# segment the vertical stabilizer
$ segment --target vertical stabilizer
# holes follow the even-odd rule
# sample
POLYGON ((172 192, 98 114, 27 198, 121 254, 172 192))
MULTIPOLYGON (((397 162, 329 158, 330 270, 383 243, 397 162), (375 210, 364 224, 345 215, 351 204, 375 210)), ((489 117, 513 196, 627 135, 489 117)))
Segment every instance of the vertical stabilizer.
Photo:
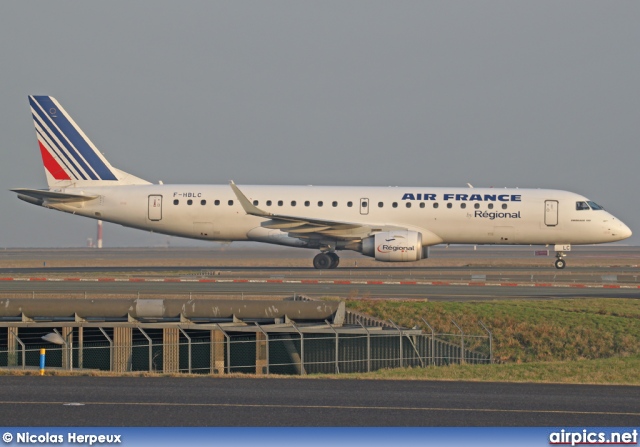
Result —
POLYGON ((92 142, 58 102, 55 98, 48 96, 29 96, 29 100, 39 146, 49 187, 54 188, 59 187, 115 185, 120 184, 148 184, 148 182, 114 168, 103 156, 92 142))

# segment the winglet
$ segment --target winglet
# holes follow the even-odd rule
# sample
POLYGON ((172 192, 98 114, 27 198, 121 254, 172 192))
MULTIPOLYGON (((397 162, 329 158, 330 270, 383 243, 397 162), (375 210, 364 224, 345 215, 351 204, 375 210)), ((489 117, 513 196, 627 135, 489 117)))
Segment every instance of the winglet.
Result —
POLYGON ((273 215, 258 208, 251 203, 248 199, 240 190, 236 185, 232 179, 229 184, 236 196, 241 205, 247 214, 256 216, 265 217, 269 217, 273 215))

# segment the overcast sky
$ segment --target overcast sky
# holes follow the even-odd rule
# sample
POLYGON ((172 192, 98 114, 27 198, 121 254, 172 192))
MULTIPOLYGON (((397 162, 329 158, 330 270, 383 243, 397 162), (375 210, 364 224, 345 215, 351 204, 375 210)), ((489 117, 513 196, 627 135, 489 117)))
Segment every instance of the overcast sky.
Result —
MULTIPOLYGON (((149 180, 170 183, 226 183, 230 178, 241 184, 385 185, 532 187, 565 189, 586 195, 623 220, 636 233, 629 243, 640 244, 640 1, 555 1, 298 1, 44 1, 1 2, 0 7, 0 134, 3 156, 0 195, 0 247, 82 247, 95 233, 96 222, 19 202, 9 187, 47 187, 28 104, 28 94, 54 95, 115 167, 149 180)), ((105 223, 105 246, 184 244, 188 242, 105 223)))

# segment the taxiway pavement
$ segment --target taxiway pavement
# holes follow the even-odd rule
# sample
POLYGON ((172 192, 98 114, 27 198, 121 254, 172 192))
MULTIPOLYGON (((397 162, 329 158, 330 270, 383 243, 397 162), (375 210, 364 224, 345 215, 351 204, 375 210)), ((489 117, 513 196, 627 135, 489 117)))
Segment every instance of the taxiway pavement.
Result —
POLYGON ((0 418, 6 426, 363 426, 640 426, 640 387, 616 386, 409 381, 294 379, 177 378, 45 377, 26 376, 22 377, 2 377, 3 392, 0 398, 0 418))

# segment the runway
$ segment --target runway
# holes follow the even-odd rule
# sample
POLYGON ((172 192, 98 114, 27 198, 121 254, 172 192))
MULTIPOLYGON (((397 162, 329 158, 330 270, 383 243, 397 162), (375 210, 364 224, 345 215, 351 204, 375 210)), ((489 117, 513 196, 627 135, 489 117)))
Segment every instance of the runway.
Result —
MULTIPOLYGON (((0 270, 17 272, 19 268, 86 268, 110 270, 123 267, 131 270, 149 268, 167 270, 171 268, 190 269, 263 269, 267 271, 285 269, 313 271, 312 258, 317 252, 313 250, 282 247, 259 244, 242 244, 224 245, 212 243, 210 248, 112 248, 96 249, 82 248, 38 249, 0 249, 0 270)), ((527 246, 436 246, 430 248, 430 257, 417 262, 399 263, 383 263, 351 251, 339 251, 340 263, 338 270, 374 269, 379 270, 420 270, 437 271, 450 268, 497 270, 504 268, 511 270, 521 270, 529 268, 549 272, 564 273, 553 268, 554 254, 553 249, 527 246)), ((634 246, 602 245, 598 246, 575 246, 567 257, 567 270, 588 266, 595 269, 619 268, 637 271, 640 264, 640 248, 634 246)))
POLYGON ((6 426, 327 426, 640 426, 640 414, 637 403, 640 398, 640 387, 450 382, 295 379, 131 378, 76 377, 3 377, 3 392, 0 401, 0 417, 6 426))
POLYGON ((305 250, 219 249, 208 252, 201 249, 122 249, 99 250, 77 249, 43 250, 0 250, 0 296, 75 295, 89 298, 108 294, 141 295, 238 297, 303 295, 314 297, 450 300, 549 299, 601 297, 608 298, 640 298, 640 249, 636 247, 579 247, 573 255, 575 265, 559 271, 531 255, 531 247, 438 248, 434 251, 439 261, 426 260, 436 265, 394 264, 377 263, 352 267, 358 260, 353 253, 347 256, 346 266, 333 270, 317 270, 303 266, 305 250), (277 264, 287 257, 299 256, 294 265, 284 267, 277 264), (213 266, 202 261, 206 255, 216 256, 219 265, 213 266), (612 260, 621 264, 612 266, 612 260), (456 260, 453 266, 448 260, 456 260))

